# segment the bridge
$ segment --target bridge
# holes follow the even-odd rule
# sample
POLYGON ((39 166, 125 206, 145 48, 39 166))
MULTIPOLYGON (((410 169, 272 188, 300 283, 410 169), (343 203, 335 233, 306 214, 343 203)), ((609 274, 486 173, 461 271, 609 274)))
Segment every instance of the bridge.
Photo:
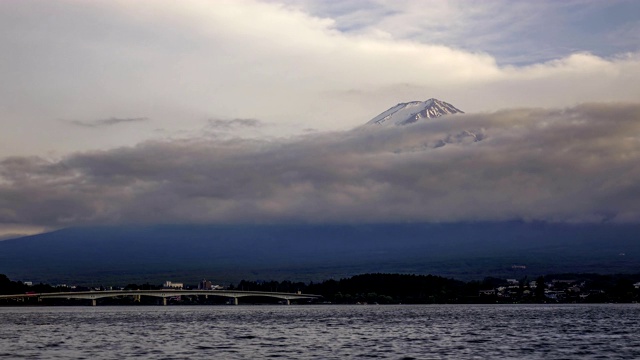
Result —
POLYGON ((85 299, 90 300, 93 306, 97 306, 97 299, 111 297, 133 296, 135 300, 140 300, 140 296, 148 296, 162 298, 163 305, 167 305, 167 299, 172 297, 183 296, 212 296, 225 297, 231 299, 234 305, 238 305, 238 299, 244 297, 266 297, 277 298, 285 301, 288 306, 292 300, 309 300, 321 298, 320 295, 293 293, 271 292, 232 290, 192 290, 170 289, 164 289, 162 290, 118 290, 96 291, 65 292, 47 293, 36 293, 5 295, 0 295, 0 300, 5 299, 15 299, 36 298, 40 301, 43 299, 85 299))

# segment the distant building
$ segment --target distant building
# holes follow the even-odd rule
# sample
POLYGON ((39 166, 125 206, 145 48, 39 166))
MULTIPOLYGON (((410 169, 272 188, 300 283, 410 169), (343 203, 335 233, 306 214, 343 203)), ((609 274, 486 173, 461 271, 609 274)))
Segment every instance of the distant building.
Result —
POLYGON ((23 284, 27 286, 33 286, 33 285, 32 281, 24 281, 23 284))
POLYGON ((212 284, 211 282, 204 279, 199 283, 198 288, 198 289, 203 290, 212 290, 212 284))
POLYGON ((565 296, 564 291, 555 291, 545 290, 545 296, 550 299, 556 300, 560 300, 565 296))
POLYGON ((170 281, 166 281, 163 285, 163 288, 174 289, 183 289, 184 285, 183 283, 174 283, 170 281))
POLYGON ((581 288, 578 286, 572 286, 568 288, 567 291, 575 293, 579 293, 581 292, 581 288))
POLYGON ((519 283, 519 281, 515 279, 506 279, 507 283, 511 285, 518 285, 519 283))

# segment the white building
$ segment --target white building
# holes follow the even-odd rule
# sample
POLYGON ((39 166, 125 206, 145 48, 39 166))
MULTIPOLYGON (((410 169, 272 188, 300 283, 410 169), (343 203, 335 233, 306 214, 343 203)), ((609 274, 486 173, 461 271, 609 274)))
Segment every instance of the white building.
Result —
POLYGON ((166 281, 163 285, 163 288, 178 289, 183 289, 184 285, 183 283, 174 283, 170 281, 166 281))

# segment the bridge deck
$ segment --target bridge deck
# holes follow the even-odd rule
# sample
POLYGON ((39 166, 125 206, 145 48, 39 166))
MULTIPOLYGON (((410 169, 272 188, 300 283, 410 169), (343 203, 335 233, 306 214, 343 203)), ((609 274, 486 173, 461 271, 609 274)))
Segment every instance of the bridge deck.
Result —
POLYGON ((254 296, 255 297, 271 297, 285 300, 310 299, 320 298, 321 295, 292 293, 251 291, 231 290, 190 290, 164 289, 162 290, 120 290, 98 291, 70 292, 44 293, 22 294, 0 295, 0 299, 4 299, 27 298, 36 297, 40 299, 53 298, 80 299, 90 299, 94 300, 99 298, 125 296, 149 296, 165 298, 180 296, 188 296, 199 295, 226 297, 236 299, 242 297, 254 296))

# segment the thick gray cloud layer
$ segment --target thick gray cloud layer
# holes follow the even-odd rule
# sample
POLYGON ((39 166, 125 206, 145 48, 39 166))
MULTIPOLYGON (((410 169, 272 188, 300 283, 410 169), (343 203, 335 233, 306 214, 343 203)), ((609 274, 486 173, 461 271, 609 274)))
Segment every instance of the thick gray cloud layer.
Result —
POLYGON ((640 222, 640 104, 613 104, 588 104, 566 109, 513 109, 490 113, 449 116, 403 127, 363 127, 345 132, 311 134, 294 138, 268 141, 240 139, 226 140, 197 139, 142 143, 134 147, 74 154, 59 161, 51 161, 38 157, 10 157, 0 161, 0 223, 55 227, 90 223, 269 222, 369 222, 495 220, 516 219, 559 221, 605 221, 640 222))

